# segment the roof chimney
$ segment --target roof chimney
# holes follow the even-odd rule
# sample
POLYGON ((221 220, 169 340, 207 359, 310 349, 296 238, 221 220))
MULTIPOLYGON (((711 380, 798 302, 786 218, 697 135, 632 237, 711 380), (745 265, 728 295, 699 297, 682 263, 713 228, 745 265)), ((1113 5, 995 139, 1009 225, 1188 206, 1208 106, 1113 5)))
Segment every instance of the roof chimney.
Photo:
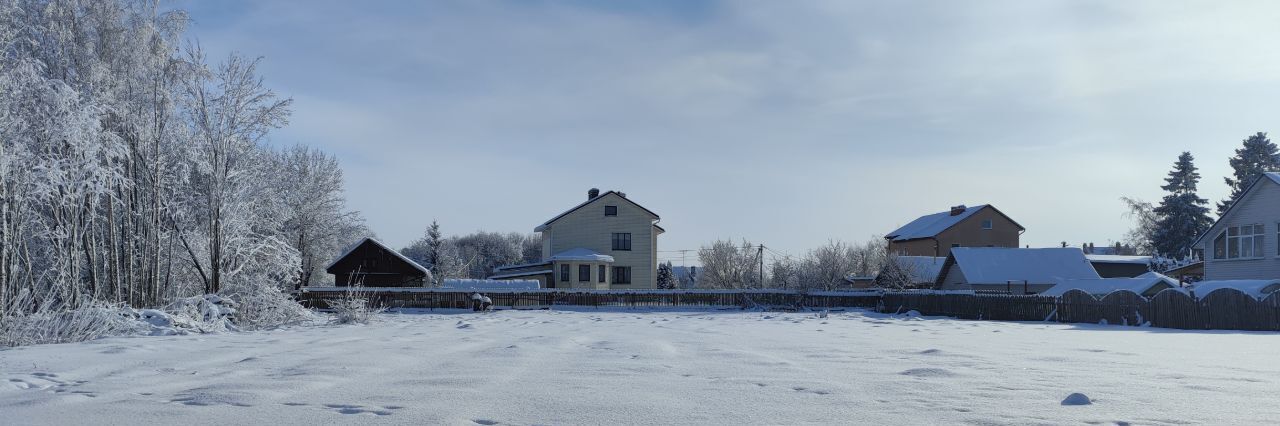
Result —
POLYGON ((618 191, 616 191, 617 195, 623 198, 626 198, 626 193, 618 191))
POLYGON ((598 197, 601 191, 597 188, 591 188, 588 192, 588 200, 593 199, 598 197))
POLYGON ((950 207, 950 216, 956 216, 964 213, 968 208, 964 205, 959 205, 950 207))

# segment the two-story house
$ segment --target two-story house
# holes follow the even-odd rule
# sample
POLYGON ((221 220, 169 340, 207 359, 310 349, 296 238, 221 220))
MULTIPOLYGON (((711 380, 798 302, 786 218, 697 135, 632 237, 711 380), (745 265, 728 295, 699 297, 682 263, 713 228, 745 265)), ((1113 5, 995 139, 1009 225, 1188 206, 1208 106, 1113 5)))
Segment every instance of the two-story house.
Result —
POLYGON ((657 251, 657 236, 665 231, 656 224, 661 219, 657 214, 627 198, 625 193, 610 191, 603 193, 594 188, 589 191, 586 201, 556 216, 535 228, 542 236, 542 261, 532 264, 497 267, 490 279, 539 279, 545 288, 629 289, 656 289, 657 251))
POLYGON ((1280 279, 1280 173, 1266 173, 1251 184, 1206 233, 1202 234, 1192 246, 1202 249, 1204 254, 1203 272, 1205 280, 1233 280, 1280 279))
POLYGON ((960 205, 952 207, 947 211, 922 216, 903 226, 885 235, 889 252, 905 256, 947 257, 952 247, 993 247, 1014 248, 1019 247, 1019 237, 1026 229, 990 204, 970 207, 960 205))

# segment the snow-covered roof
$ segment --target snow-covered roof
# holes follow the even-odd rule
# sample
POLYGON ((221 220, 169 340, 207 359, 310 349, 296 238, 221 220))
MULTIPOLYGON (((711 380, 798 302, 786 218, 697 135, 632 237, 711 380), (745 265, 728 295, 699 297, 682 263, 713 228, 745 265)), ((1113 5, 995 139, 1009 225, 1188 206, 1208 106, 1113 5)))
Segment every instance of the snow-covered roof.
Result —
POLYGON ((443 289, 463 289, 486 290, 535 289, 541 288, 539 280, 508 280, 486 279, 445 279, 440 288, 443 289))
POLYGON ((960 247, 951 249, 951 257, 963 273, 969 284, 1004 284, 1011 281, 1020 282, 1025 280, 1034 283, 1055 283, 1060 279, 1101 279, 1080 248, 981 248, 960 247))
POLYGON ((337 257, 329 264, 324 268, 327 270, 349 255, 366 242, 370 242, 387 251, 402 260, 406 262, 411 266, 421 271, 429 277, 432 275, 429 270, 416 262, 384 244, 376 239, 371 237, 367 237, 348 248, 343 254, 337 257))
MULTIPOLYGON (((540 225, 534 228, 534 232, 541 232, 546 230, 552 223, 569 214, 575 211, 607 196, 613 194, 653 216, 654 219, 661 219, 657 214, 644 207, 624 196, 619 192, 614 190, 610 190, 586 201, 556 216, 540 225)), ((666 231, 659 227, 659 230, 666 231)))
POLYGON ((1085 256, 1090 262, 1097 263, 1128 264, 1140 264, 1145 265, 1150 264, 1152 257, 1148 256, 1109 255, 1097 254, 1086 254, 1085 256))
POLYGON ((553 271, 549 269, 541 270, 524 271, 501 274, 492 275, 487 279, 506 279, 520 277, 534 276, 538 275, 549 274, 553 272, 553 271))
MULTIPOLYGON (((965 208, 962 212, 956 215, 952 215, 950 210, 923 216, 887 234, 885 238, 894 241, 904 241, 934 237, 981 210, 992 206, 984 204, 965 208)), ((1014 224, 1020 228, 1023 228, 1015 222, 1014 224)))
POLYGON ((540 262, 509 265, 500 266, 494 268, 494 272, 504 271, 508 270, 541 266, 549 265, 551 263, 548 261, 544 261, 540 262))
POLYGON ((896 256, 895 259, 898 265, 902 270, 909 271, 915 279, 921 282, 930 282, 935 281, 945 262, 946 257, 918 256, 896 256))
POLYGON ((1238 290, 1257 299, 1263 299, 1267 297, 1272 293, 1280 291, 1280 279, 1273 279, 1267 280, 1225 280, 1203 281, 1195 284, 1192 288, 1197 298, 1204 298, 1212 292, 1220 289, 1229 288, 1238 290))
POLYGON ((1067 279, 1060 279, 1056 285, 1041 293, 1046 296, 1061 296, 1072 289, 1081 290, 1093 295, 1101 297, 1116 291, 1127 290, 1142 295, 1154 289, 1158 291, 1168 288, 1178 288, 1178 282, 1166 276, 1153 272, 1149 272, 1138 277, 1130 278, 1067 279))
POLYGON ((602 262, 614 262, 614 257, 602 254, 590 249, 582 248, 574 248, 555 254, 549 258, 553 261, 579 261, 602 262))

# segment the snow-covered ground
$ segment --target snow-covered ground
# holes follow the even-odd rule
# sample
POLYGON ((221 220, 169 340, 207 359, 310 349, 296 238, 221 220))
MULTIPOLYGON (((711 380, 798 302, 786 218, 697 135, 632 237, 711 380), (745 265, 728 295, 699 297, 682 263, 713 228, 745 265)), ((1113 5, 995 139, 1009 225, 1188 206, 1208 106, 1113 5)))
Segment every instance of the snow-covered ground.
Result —
POLYGON ((506 311, 484 314, 385 314, 370 325, 301 327, 264 332, 182 336, 112 338, 83 343, 37 346, 0 351, 0 424, 319 424, 363 422, 393 424, 788 424, 801 423, 956 424, 1111 423, 1154 424, 1264 424, 1280 418, 1280 333, 1202 332, 1081 325, 968 321, 848 312, 821 318, 812 313, 506 311), (1093 405, 1063 405, 1063 400, 1077 391, 1093 399, 1093 405))

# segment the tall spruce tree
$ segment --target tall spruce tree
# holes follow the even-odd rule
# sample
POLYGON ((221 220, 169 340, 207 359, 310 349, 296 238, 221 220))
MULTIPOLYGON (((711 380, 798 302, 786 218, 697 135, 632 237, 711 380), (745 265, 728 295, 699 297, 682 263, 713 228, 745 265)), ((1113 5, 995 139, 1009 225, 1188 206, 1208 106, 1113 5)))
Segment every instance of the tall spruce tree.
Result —
POLYGON ((1154 210, 1157 217, 1156 227, 1152 235, 1152 245, 1157 254, 1167 257, 1180 258, 1186 256, 1194 239, 1213 225, 1209 215, 1208 200, 1199 197, 1196 192, 1200 175, 1193 163, 1194 157, 1188 152, 1183 152, 1178 158, 1165 180, 1166 184, 1161 187, 1168 193, 1154 210))
POLYGON ((1232 177, 1226 177, 1225 181, 1232 189, 1230 197, 1218 204, 1217 212, 1220 217, 1252 182, 1265 172, 1280 170, 1280 155, 1276 145, 1269 140, 1265 132, 1259 132, 1243 141, 1243 147, 1236 150, 1236 156, 1228 160, 1234 172, 1232 177))

